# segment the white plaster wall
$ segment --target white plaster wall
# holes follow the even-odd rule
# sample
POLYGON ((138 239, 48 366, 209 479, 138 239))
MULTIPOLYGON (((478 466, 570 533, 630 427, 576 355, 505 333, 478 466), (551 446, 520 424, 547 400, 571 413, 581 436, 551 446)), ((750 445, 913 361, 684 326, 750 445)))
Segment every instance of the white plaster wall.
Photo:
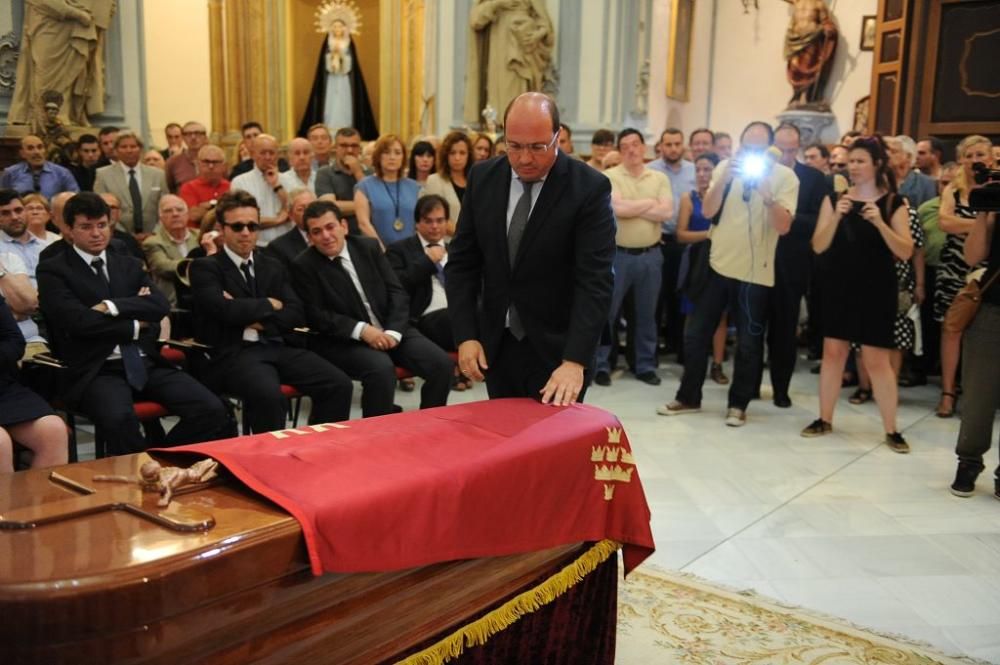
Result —
MULTIPOLYGON (((785 63, 782 52, 784 35, 791 9, 789 4, 776 0, 759 0, 760 8, 745 15, 740 0, 697 0, 694 21, 691 70, 691 98, 686 104, 666 97, 666 70, 670 30, 671 0, 655 0, 653 41, 651 50, 650 129, 655 132, 672 123, 687 131, 702 125, 736 134, 749 120, 758 119, 774 122, 777 114, 784 110, 791 95, 791 89, 785 78, 785 63), (715 11, 715 45, 712 49, 712 16, 715 11), (713 63, 714 76, 709 90, 709 68, 713 63)), ((869 94, 872 53, 859 51, 862 16, 876 13, 877 0, 829 0, 840 30, 840 41, 827 91, 837 122, 824 136, 824 140, 834 140, 852 126, 855 101, 869 94)))
POLYGON ((147 0, 143 5, 147 109, 150 143, 161 148, 165 146, 164 127, 171 122, 199 121, 209 128, 212 115, 211 96, 209 29, 208 3, 204 0, 147 0))

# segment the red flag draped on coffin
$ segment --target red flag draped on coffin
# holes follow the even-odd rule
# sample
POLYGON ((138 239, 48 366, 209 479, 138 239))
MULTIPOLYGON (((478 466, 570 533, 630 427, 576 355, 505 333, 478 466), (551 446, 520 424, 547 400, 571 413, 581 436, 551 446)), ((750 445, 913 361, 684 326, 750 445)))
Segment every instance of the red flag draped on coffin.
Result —
POLYGON ((190 452, 215 458, 245 484, 289 511, 302 525, 314 573, 390 571, 450 560, 496 556, 539 550, 572 542, 611 539, 623 543, 626 574, 654 551, 649 523, 650 513, 626 435, 616 416, 588 404, 557 408, 524 398, 478 402, 329 425, 304 426, 296 429, 161 450, 165 453, 190 452))

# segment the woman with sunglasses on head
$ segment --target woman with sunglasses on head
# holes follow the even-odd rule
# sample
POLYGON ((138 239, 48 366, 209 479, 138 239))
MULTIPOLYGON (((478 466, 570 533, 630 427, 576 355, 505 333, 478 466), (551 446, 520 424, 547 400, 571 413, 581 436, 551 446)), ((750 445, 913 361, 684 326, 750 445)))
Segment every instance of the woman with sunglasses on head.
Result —
MULTIPOLYGON (((974 179, 973 164, 981 163, 989 167, 993 165, 991 141, 984 136, 972 135, 962 140, 956 149, 956 154, 961 167, 952 182, 942 191, 938 225, 947 235, 941 255, 934 297, 934 319, 942 323, 956 294, 965 286, 970 267, 965 263, 964 250, 965 239, 975 226, 976 215, 968 205, 970 192, 977 187, 974 179)), ((962 340, 962 331, 949 331, 945 325, 941 328, 941 379, 942 391, 936 414, 939 418, 951 418, 954 414, 957 399, 956 380, 962 340)), ((973 265, 972 270, 985 267, 981 265, 973 265)))
POLYGON ((447 237, 453 236, 467 185, 467 177, 472 165, 473 144, 468 135, 461 131, 454 131, 445 136, 438 152, 437 172, 430 176, 420 195, 435 194, 441 196, 448 202, 451 214, 448 224, 447 237))
POLYGON ((894 327, 898 305, 898 288, 895 260, 908 260, 914 251, 906 202, 896 191, 895 179, 889 167, 885 146, 878 136, 855 139, 848 154, 848 169, 852 184, 844 194, 824 200, 812 242, 813 250, 823 256, 823 268, 819 275, 823 297, 823 355, 820 376, 820 417, 802 431, 802 437, 816 437, 832 432, 832 419, 851 342, 862 344, 862 360, 868 370, 885 429, 885 442, 896 453, 908 453, 910 447, 897 429, 897 379, 890 362, 890 352, 894 345, 894 327))
POLYGON ((359 228, 364 235, 378 239, 384 247, 414 234, 414 211, 420 188, 416 181, 404 176, 404 166, 406 162, 406 148, 398 135, 390 134, 378 138, 372 153, 372 164, 375 174, 362 179, 356 186, 354 198, 356 215, 359 228))

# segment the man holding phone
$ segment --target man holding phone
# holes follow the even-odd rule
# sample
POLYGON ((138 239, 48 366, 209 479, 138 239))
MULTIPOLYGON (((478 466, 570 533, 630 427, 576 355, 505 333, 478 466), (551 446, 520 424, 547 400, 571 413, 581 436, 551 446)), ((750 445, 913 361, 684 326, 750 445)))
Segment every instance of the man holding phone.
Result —
POLYGON ((727 307, 739 333, 733 380, 730 386, 726 424, 736 428, 746 423, 746 407, 754 394, 763 359, 763 342, 769 293, 774 284, 774 261, 778 237, 789 232, 796 208, 799 184, 793 171, 779 163, 769 149, 774 143, 774 131, 769 124, 755 120, 742 131, 740 148, 733 159, 723 161, 716 168, 701 210, 707 218, 718 217, 710 232, 710 268, 707 283, 697 298, 685 332, 685 369, 675 400, 657 409, 660 415, 678 415, 700 411, 709 347, 722 313, 727 307))

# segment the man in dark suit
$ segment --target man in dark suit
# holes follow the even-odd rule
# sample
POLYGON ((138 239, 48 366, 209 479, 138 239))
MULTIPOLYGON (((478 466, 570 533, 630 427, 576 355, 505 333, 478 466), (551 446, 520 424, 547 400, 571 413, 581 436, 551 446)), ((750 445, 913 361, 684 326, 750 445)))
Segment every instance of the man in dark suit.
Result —
POLYGON ((170 366, 160 358, 157 342, 160 321, 170 309, 166 298, 155 288, 138 259, 106 251, 110 236, 109 209, 99 195, 86 192, 74 196, 65 204, 64 217, 73 247, 39 264, 38 277, 41 309, 49 325, 49 343, 66 366, 64 400, 92 420, 102 430, 111 453, 120 454, 141 451, 146 447, 133 406, 135 398, 159 402, 180 419, 167 435, 164 444, 170 446, 210 440, 223 434, 228 422, 225 408, 219 398, 190 376, 170 366))
POLYGON ((383 415, 393 412, 393 394, 396 380, 395 364, 406 368, 424 379, 421 395, 421 409, 446 405, 450 388, 453 364, 447 354, 408 323, 409 308, 407 295, 375 240, 348 236, 348 227, 335 203, 319 200, 307 207, 304 218, 312 246, 293 262, 294 283, 305 302, 309 326, 320 335, 311 341, 313 349, 363 383, 362 410, 365 417, 383 415))
POLYGON ((795 366, 798 344, 798 325, 801 299, 809 288, 813 257, 810 243, 823 199, 831 193, 829 183, 822 172, 797 161, 800 145, 800 131, 793 125, 781 125, 776 129, 774 145, 783 153, 780 162, 793 170, 799 181, 799 188, 796 210, 790 232, 778 238, 775 260, 775 283, 770 297, 768 311, 768 361, 773 391, 773 403, 780 408, 790 408, 789 386, 795 366))
POLYGON ((611 204, 611 187, 607 178, 584 163, 561 154, 555 146, 560 122, 555 101, 540 93, 524 93, 511 102, 505 114, 506 156, 478 163, 472 168, 445 274, 449 309, 462 372, 473 380, 486 380, 490 397, 541 397, 541 402, 565 405, 582 399, 597 345, 610 315, 616 230, 611 204))
POLYGON ((303 188, 289 192, 289 216, 295 227, 269 243, 264 250, 266 254, 280 261, 286 270, 290 272, 292 261, 308 247, 307 234, 304 227, 303 218, 304 211, 309 204, 316 200, 316 196, 309 190, 303 188))
POLYGON ((448 203, 442 196, 431 194, 420 197, 415 207, 415 223, 416 233, 412 236, 394 243, 386 249, 386 257, 409 296, 410 310, 410 322, 439 347, 450 351, 455 350, 444 283, 444 267, 447 263, 448 258, 444 240, 450 215, 448 203))
POLYGON ((287 344, 295 328, 306 325, 302 302, 289 283, 286 272, 279 262, 255 250, 259 226, 259 210, 254 196, 239 190, 226 193, 219 200, 215 213, 222 224, 223 249, 211 256, 195 260, 191 268, 191 287, 194 304, 194 321, 197 340, 212 347, 203 377, 208 385, 242 399, 252 430, 258 433, 284 429, 287 403, 280 389, 281 384, 289 384, 312 399, 309 424, 335 422, 348 419, 353 385, 346 374, 312 352, 287 344))

